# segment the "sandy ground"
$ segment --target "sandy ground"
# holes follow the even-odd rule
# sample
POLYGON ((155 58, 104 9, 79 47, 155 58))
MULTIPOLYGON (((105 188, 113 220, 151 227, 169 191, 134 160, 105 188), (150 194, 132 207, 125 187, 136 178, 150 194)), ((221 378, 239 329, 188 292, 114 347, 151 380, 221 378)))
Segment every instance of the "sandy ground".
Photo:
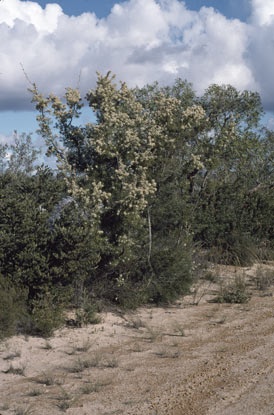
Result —
POLYGON ((274 279, 274 262, 262 266, 255 265, 251 268, 218 267, 212 271, 223 280, 233 279, 238 274, 245 276, 252 298, 248 304, 217 304, 209 301, 218 293, 220 285, 203 280, 198 282, 193 294, 182 299, 172 306, 164 308, 142 308, 132 313, 121 314, 105 313, 100 324, 79 329, 63 329, 56 332, 55 336, 47 341, 41 338, 16 336, 0 344, 0 415, 18 414, 53 415, 64 412, 75 415, 109 415, 113 414, 142 415, 274 415, 274 311, 273 284, 259 291, 254 277, 274 279))

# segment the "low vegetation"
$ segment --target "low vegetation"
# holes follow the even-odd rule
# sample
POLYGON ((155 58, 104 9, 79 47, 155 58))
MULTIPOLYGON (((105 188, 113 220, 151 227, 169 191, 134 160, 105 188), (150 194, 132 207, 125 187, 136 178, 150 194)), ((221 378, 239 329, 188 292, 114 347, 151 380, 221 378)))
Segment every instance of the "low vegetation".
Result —
POLYGON ((234 281, 230 283, 223 285, 221 285, 219 294, 215 299, 216 302, 223 303, 228 303, 237 304, 246 303, 250 300, 251 294, 248 290, 246 284, 244 277, 235 277, 234 281))

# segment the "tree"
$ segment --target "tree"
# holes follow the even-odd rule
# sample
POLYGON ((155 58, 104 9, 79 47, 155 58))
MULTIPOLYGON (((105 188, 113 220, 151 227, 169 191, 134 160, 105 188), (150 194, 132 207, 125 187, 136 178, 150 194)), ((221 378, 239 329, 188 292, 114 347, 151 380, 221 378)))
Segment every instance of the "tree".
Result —
POLYGON ((85 226, 89 228, 89 233, 96 241, 100 235, 100 255, 93 255, 97 262, 90 269, 89 281, 108 280, 110 286, 114 284, 122 286, 127 283, 128 276, 140 268, 135 264, 143 258, 143 244, 147 245, 148 235, 147 225, 143 213, 147 206, 147 198, 155 192, 155 184, 148 176, 147 171, 152 155, 151 151, 154 147, 155 137, 161 132, 142 110, 142 106, 137 103, 132 92, 122 83, 119 89, 113 82, 113 78, 109 74, 105 77, 98 75, 97 89, 89 91, 86 97, 90 106, 96 114, 97 120, 95 124, 88 123, 83 127, 75 127, 72 122, 73 117, 78 116, 82 103, 78 91, 68 88, 65 96, 66 104, 53 95, 45 98, 39 94, 35 85, 32 91, 36 107, 40 112, 39 120, 42 135, 46 138, 49 151, 57 156, 59 168, 67 182, 68 188, 78 207, 78 211, 84 211, 85 226), (45 114, 55 117, 55 127, 60 133, 59 137, 54 136, 50 124, 50 117, 45 114), (60 142, 66 147, 61 149, 60 142))
MULTIPOLYGON (((117 299, 125 287, 144 282, 152 291, 152 297, 156 298, 159 293, 159 286, 165 285, 165 280, 169 280, 168 285, 172 285, 171 280, 174 273, 173 260, 167 265, 167 258, 178 242, 181 250, 185 243, 181 237, 182 229, 181 211, 183 198, 178 196, 181 191, 181 187, 175 190, 183 170, 179 165, 184 158, 188 158, 184 165, 190 164, 192 168, 198 161, 190 154, 184 152, 186 145, 182 139, 184 135, 191 134, 194 124, 200 122, 204 115, 203 110, 195 105, 191 108, 180 104, 177 97, 168 97, 167 93, 156 93, 152 100, 144 91, 129 90, 124 82, 118 88, 109 73, 105 76, 98 75, 97 87, 85 96, 96 117, 96 123, 89 123, 81 127, 73 125, 73 117, 78 117, 83 104, 78 91, 67 88, 64 104, 58 97, 51 94, 46 98, 38 92, 36 84, 31 91, 39 114, 40 131, 48 145, 48 152, 57 155, 59 167, 67 181, 72 196, 89 220, 90 233, 95 236, 101 233, 100 258, 96 269, 89 278, 98 281, 108 281, 108 292, 113 292, 109 296, 117 299), (169 179, 174 179, 172 187, 175 192, 171 204, 175 217, 169 221, 168 204, 166 198, 169 179), (163 226, 161 241, 156 241, 156 231, 158 218, 163 226), (173 246, 168 239, 164 244, 164 235, 169 233, 172 228, 173 246), (54 129, 59 131, 59 135, 54 135, 51 125, 51 116, 55 119, 54 129), (168 176, 174 167, 176 159, 175 175, 168 176), (164 254, 159 263, 159 252, 164 254), (179 157, 173 154, 178 150, 179 157), (163 269, 161 276, 159 266, 163 269)), ((173 281, 186 280, 180 286, 186 286, 190 283, 189 272, 185 273, 181 264, 173 281)), ((194 98, 188 83, 184 84, 185 94, 190 102, 194 98)), ((173 292, 179 292, 179 282, 173 292)), ((178 94, 182 93, 177 85, 178 94)), ((189 270, 189 260, 186 266, 189 270)))
MULTIPOLYGON (((83 103, 78 90, 67 88, 63 101, 52 93, 47 98, 40 94, 35 83, 31 90, 39 115, 40 132, 48 146, 48 153, 56 156, 61 174, 64 178, 68 191, 74 202, 74 208, 61 218, 66 224, 65 228, 60 222, 59 245, 52 250, 62 252, 59 258, 74 258, 67 268, 68 276, 75 269, 77 261, 82 264, 77 275, 83 274, 82 287, 101 288, 102 296, 125 303, 126 294, 134 287, 146 299, 151 298, 155 301, 169 301, 177 295, 185 292, 191 282, 191 253, 192 241, 200 243, 207 249, 219 249, 223 252, 218 258, 223 261, 244 263, 249 258, 239 257, 248 243, 252 246, 258 236, 254 222, 271 211, 272 199, 253 191, 257 184, 271 186, 265 176, 272 175, 271 162, 273 155, 269 139, 270 133, 261 129, 260 120, 262 109, 258 94, 245 91, 241 93, 231 86, 211 85, 202 97, 196 97, 190 84, 179 79, 170 87, 161 87, 156 83, 140 89, 130 89, 122 82, 119 87, 114 83, 114 79, 109 72, 105 77, 99 74, 96 88, 89 91, 85 97, 96 117, 96 122, 79 126, 74 124, 74 119, 79 117, 83 103), (74 241, 77 248, 69 247, 69 240, 74 241), (239 247, 234 250, 235 240, 239 247)), ((264 226, 270 236, 271 228, 269 223, 264 226)))
POLYGON ((196 105, 194 93, 190 84, 178 79, 173 87, 161 87, 156 83, 134 91, 137 99, 142 105, 153 121, 161 128, 162 132, 156 143, 153 160, 148 171, 156 184, 156 194, 151 198, 148 211, 151 223, 151 250, 150 261, 153 272, 151 278, 151 295, 155 301, 168 301, 187 291, 192 279, 191 273, 192 253, 192 211, 191 200, 192 174, 201 168, 199 149, 193 145, 198 136, 206 127, 205 114, 201 106, 196 105))
POLYGON ((30 292, 30 297, 32 297, 38 286, 42 285, 48 277, 46 245, 46 235, 47 233, 45 215, 41 214, 35 203, 32 193, 30 180, 19 179, 15 180, 13 176, 8 173, 0 177, 0 198, 1 236, 0 267, 1 271, 6 278, 16 285, 23 285, 28 287, 30 292))
POLYGON ((9 145, 0 143, 0 174, 2 174, 6 168, 7 160, 7 152, 8 146, 9 145))
POLYGON ((13 143, 9 144, 0 144, 0 172, 9 171, 10 173, 17 174, 21 173, 28 174, 34 173, 33 172, 38 167, 34 164, 38 157, 41 151, 36 149, 33 144, 31 139, 31 135, 27 135, 24 133, 20 135, 17 134, 17 131, 14 131, 13 143))
MULTIPOLYGON (((256 245, 261 244, 254 226, 257 221, 258 208, 254 208, 256 204, 252 189, 256 188, 258 183, 267 183, 264 166, 267 158, 266 143, 264 138, 266 131, 261 127, 260 122, 263 112, 259 94, 247 91, 240 92, 231 86, 225 86, 211 85, 199 101, 207 115, 209 127, 208 133, 201 138, 203 171, 198 174, 195 179, 197 191, 196 197, 196 239, 201 241, 206 248, 216 246, 219 260, 230 263, 246 264, 253 260, 256 253, 256 245)), ((268 216, 265 210, 264 215, 268 216)))

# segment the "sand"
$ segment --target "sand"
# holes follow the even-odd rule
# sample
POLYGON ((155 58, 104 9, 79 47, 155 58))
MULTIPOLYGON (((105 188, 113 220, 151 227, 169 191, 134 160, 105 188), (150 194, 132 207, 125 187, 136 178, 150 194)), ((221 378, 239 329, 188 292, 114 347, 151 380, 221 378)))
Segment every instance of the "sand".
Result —
POLYGON ((253 298, 246 304, 216 304, 211 301, 219 291, 221 285, 204 280, 197 281, 192 294, 181 299, 170 307, 143 307, 131 313, 102 313, 102 320, 100 324, 75 329, 64 328, 57 331, 53 337, 47 340, 34 337, 15 336, 0 344, 0 414, 6 415, 15 414, 53 415, 63 413, 77 415, 106 415, 115 414, 140 415, 274 415, 274 285, 258 289, 255 278, 263 272, 274 277, 274 262, 262 265, 257 264, 250 268, 216 267, 211 271, 224 281, 233 280, 236 275, 244 276, 253 298))

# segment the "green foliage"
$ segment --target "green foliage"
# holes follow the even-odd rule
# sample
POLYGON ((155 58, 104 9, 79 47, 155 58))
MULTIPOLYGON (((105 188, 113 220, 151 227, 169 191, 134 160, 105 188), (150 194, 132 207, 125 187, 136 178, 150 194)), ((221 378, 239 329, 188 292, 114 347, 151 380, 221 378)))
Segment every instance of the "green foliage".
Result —
POLYGON ((80 306, 85 287, 93 282, 93 275, 100 258, 100 251, 101 239, 99 235, 95 235, 91 232, 89 222, 85 217, 81 217, 81 214, 73 202, 71 205, 65 207, 61 213, 59 219, 55 221, 51 233, 49 243, 49 265, 53 284, 71 289, 72 300, 76 306, 80 306))
POLYGON ((204 165, 203 171, 198 172, 195 178, 196 191, 192 193, 194 204, 194 228, 195 240, 201 242, 205 248, 209 249, 213 258, 217 261, 229 264, 246 265, 251 263, 260 255, 256 248, 263 244, 266 239, 270 242, 273 231, 273 222, 270 218, 274 215, 273 185, 273 169, 269 166, 273 160, 273 139, 271 133, 261 128, 259 123, 262 116, 262 107, 258 94, 245 91, 241 93, 231 86, 221 86, 213 85, 206 92, 200 101, 207 115, 210 132, 203 136, 203 155, 201 159, 204 165))
POLYGON ((89 297, 86 291, 85 290, 82 294, 81 299, 81 304, 79 304, 77 309, 76 312, 76 317, 75 322, 76 326, 81 327, 84 325, 91 324, 96 324, 100 323, 101 319, 97 312, 98 311, 96 306, 89 297))
POLYGON ((49 214, 46 208, 51 209, 55 199, 62 188, 62 184, 57 181, 47 169, 40 168, 36 175, 30 176, 22 173, 16 174, 7 171, 0 176, 0 236, 1 240, 0 251, 0 268, 2 275, 1 285, 4 284, 0 294, 2 298, 0 315, 2 332, 12 334, 18 332, 47 335, 51 331, 50 327, 56 327, 59 312, 54 305, 45 303, 48 290, 54 286, 54 290, 58 289, 57 281, 55 281, 49 262, 50 254, 49 249, 51 236, 48 222, 49 214), (38 297, 40 302, 38 307, 38 297))
POLYGON ((0 234, 1 238, 0 257, 0 263, 1 271, 5 277, 14 283, 28 288, 28 294, 30 299, 32 298, 49 284, 51 278, 48 263, 48 241, 49 235, 48 222, 48 214, 40 209, 38 203, 41 199, 36 181, 37 177, 15 176, 6 173, 0 177, 0 211, 1 223, 0 234))
MULTIPOLYGON (((148 85, 142 88, 129 89, 125 83, 115 84, 113 76, 109 73, 105 76, 98 74, 97 86, 87 93, 85 99, 96 117, 96 122, 81 125, 77 122, 84 104, 78 89, 67 88, 63 100, 51 93, 47 98, 40 94, 35 83, 30 90, 37 110, 40 133, 48 148, 47 154, 56 157, 59 171, 56 175, 49 168, 33 166, 38 153, 28 136, 15 137, 14 145, 0 145, 0 272, 5 283, 5 307, 0 312, 5 332, 12 332, 17 324, 16 303, 18 286, 25 294, 22 306, 26 313, 19 325, 28 332, 47 336, 62 323, 62 311, 65 306, 76 307, 79 325, 97 321, 94 306, 98 299, 116 304, 125 308, 133 308, 145 302, 168 303, 187 292, 193 280, 193 267, 194 246, 199 246, 207 251, 209 259, 226 264, 249 265, 256 259, 270 259, 274 251, 274 233, 273 222, 274 210, 273 175, 274 133, 261 126, 262 108, 259 94, 247 91, 239 92, 234 87, 213 85, 207 89, 202 97, 196 97, 191 84, 179 78, 172 86, 148 85)), ((222 301, 239 302, 244 301, 243 287, 238 286, 223 294, 222 301)))
POLYGON ((8 336, 16 334, 19 330, 20 324, 27 312, 25 301, 26 301, 27 293, 26 289, 19 288, 11 284, 4 276, 0 274, 0 340, 8 336))
POLYGON ((221 286, 220 294, 215 298, 215 302, 222 303, 230 303, 237 304, 246 303, 250 300, 251 296, 251 295, 247 290, 246 284, 244 278, 238 277, 236 277, 233 283, 228 284, 222 287, 221 286))
POLYGON ((192 265, 191 258, 188 252, 184 252, 181 247, 177 248, 171 246, 170 248, 164 247, 161 248, 154 253, 153 264, 154 273, 151 284, 149 288, 150 297, 150 301, 154 302, 157 304, 163 304, 170 303, 180 296, 188 293, 192 282, 192 278, 191 265, 192 265))
POLYGON ((8 146, 9 145, 0 143, 0 170, 1 174, 3 173, 6 167, 7 163, 7 154, 8 146))
MULTIPOLYGON (((35 85, 32 90, 33 100, 41 114, 38 119, 40 123, 41 133, 46 139, 51 153, 57 155, 60 171, 66 177, 68 188, 77 205, 76 212, 85 212, 86 218, 83 230, 89 228, 89 237, 82 240, 79 235, 79 245, 74 239, 79 231, 79 220, 72 220, 69 227, 62 227, 61 247, 62 251, 58 256, 63 263, 62 271, 66 262, 70 268, 69 275, 74 265, 78 283, 82 278, 82 287, 88 287, 96 292, 100 291, 104 298, 123 305, 132 303, 130 292, 134 289, 138 292, 137 298, 148 298, 143 292, 144 286, 155 284, 159 274, 158 288, 164 284, 159 282, 166 279, 182 280, 172 291, 184 286, 183 279, 189 280, 189 272, 175 273, 173 265, 174 259, 184 253, 185 249, 181 236, 183 231, 181 210, 186 205, 180 187, 176 187, 183 173, 181 168, 177 167, 183 156, 178 161, 172 156, 177 145, 182 154, 181 137, 176 138, 176 134, 180 129, 185 131, 203 116, 198 107, 189 110, 182 105, 185 115, 180 119, 177 98, 168 96, 167 92, 154 94, 155 109, 150 109, 151 97, 145 108, 141 95, 147 95, 144 91, 129 90, 123 82, 118 89, 109 73, 104 77, 98 74, 97 86, 86 95, 88 103, 95 113, 98 121, 94 124, 88 123, 79 129, 72 124, 72 116, 78 114, 82 104, 78 90, 67 89, 65 97, 66 104, 61 104, 60 99, 52 95, 46 98, 40 95, 35 85), (165 232, 169 234, 170 241, 176 245, 177 253, 169 263, 170 271, 167 264, 159 265, 158 246, 163 246, 164 252, 168 247, 164 244, 165 232), (55 127, 60 131, 59 138, 66 147, 62 149, 51 129, 50 116, 56 119, 55 127), (86 262, 77 260, 73 266, 73 256, 86 258, 86 262), (160 220, 162 224, 162 231, 156 231, 160 220), (71 240, 72 249, 65 253, 71 240), (176 118, 174 122, 172 111, 176 111, 176 118), (171 218, 170 206, 175 209, 171 218), (169 197, 173 190, 174 194, 170 202, 169 197), (63 233, 68 231, 69 239, 63 233), (151 224, 150 211, 153 216, 151 224), (172 129, 172 140, 170 135, 172 129)), ((185 88, 185 94, 191 100, 193 94, 188 84, 176 85, 178 95, 184 95, 179 89, 185 88)), ((161 258, 165 262, 169 253, 161 258)))
POLYGON ((65 323, 64 314, 64 305, 61 301, 63 300, 61 295, 58 296, 48 291, 38 298, 33 300, 31 306, 31 314, 29 320, 29 324, 28 331, 25 325, 25 331, 27 334, 38 335, 46 338, 51 336, 55 330, 65 323))
POLYGON ((264 269, 264 268, 260 266, 256 269, 255 280, 257 289, 263 291, 267 290, 274 282, 274 271, 272 270, 264 269))

